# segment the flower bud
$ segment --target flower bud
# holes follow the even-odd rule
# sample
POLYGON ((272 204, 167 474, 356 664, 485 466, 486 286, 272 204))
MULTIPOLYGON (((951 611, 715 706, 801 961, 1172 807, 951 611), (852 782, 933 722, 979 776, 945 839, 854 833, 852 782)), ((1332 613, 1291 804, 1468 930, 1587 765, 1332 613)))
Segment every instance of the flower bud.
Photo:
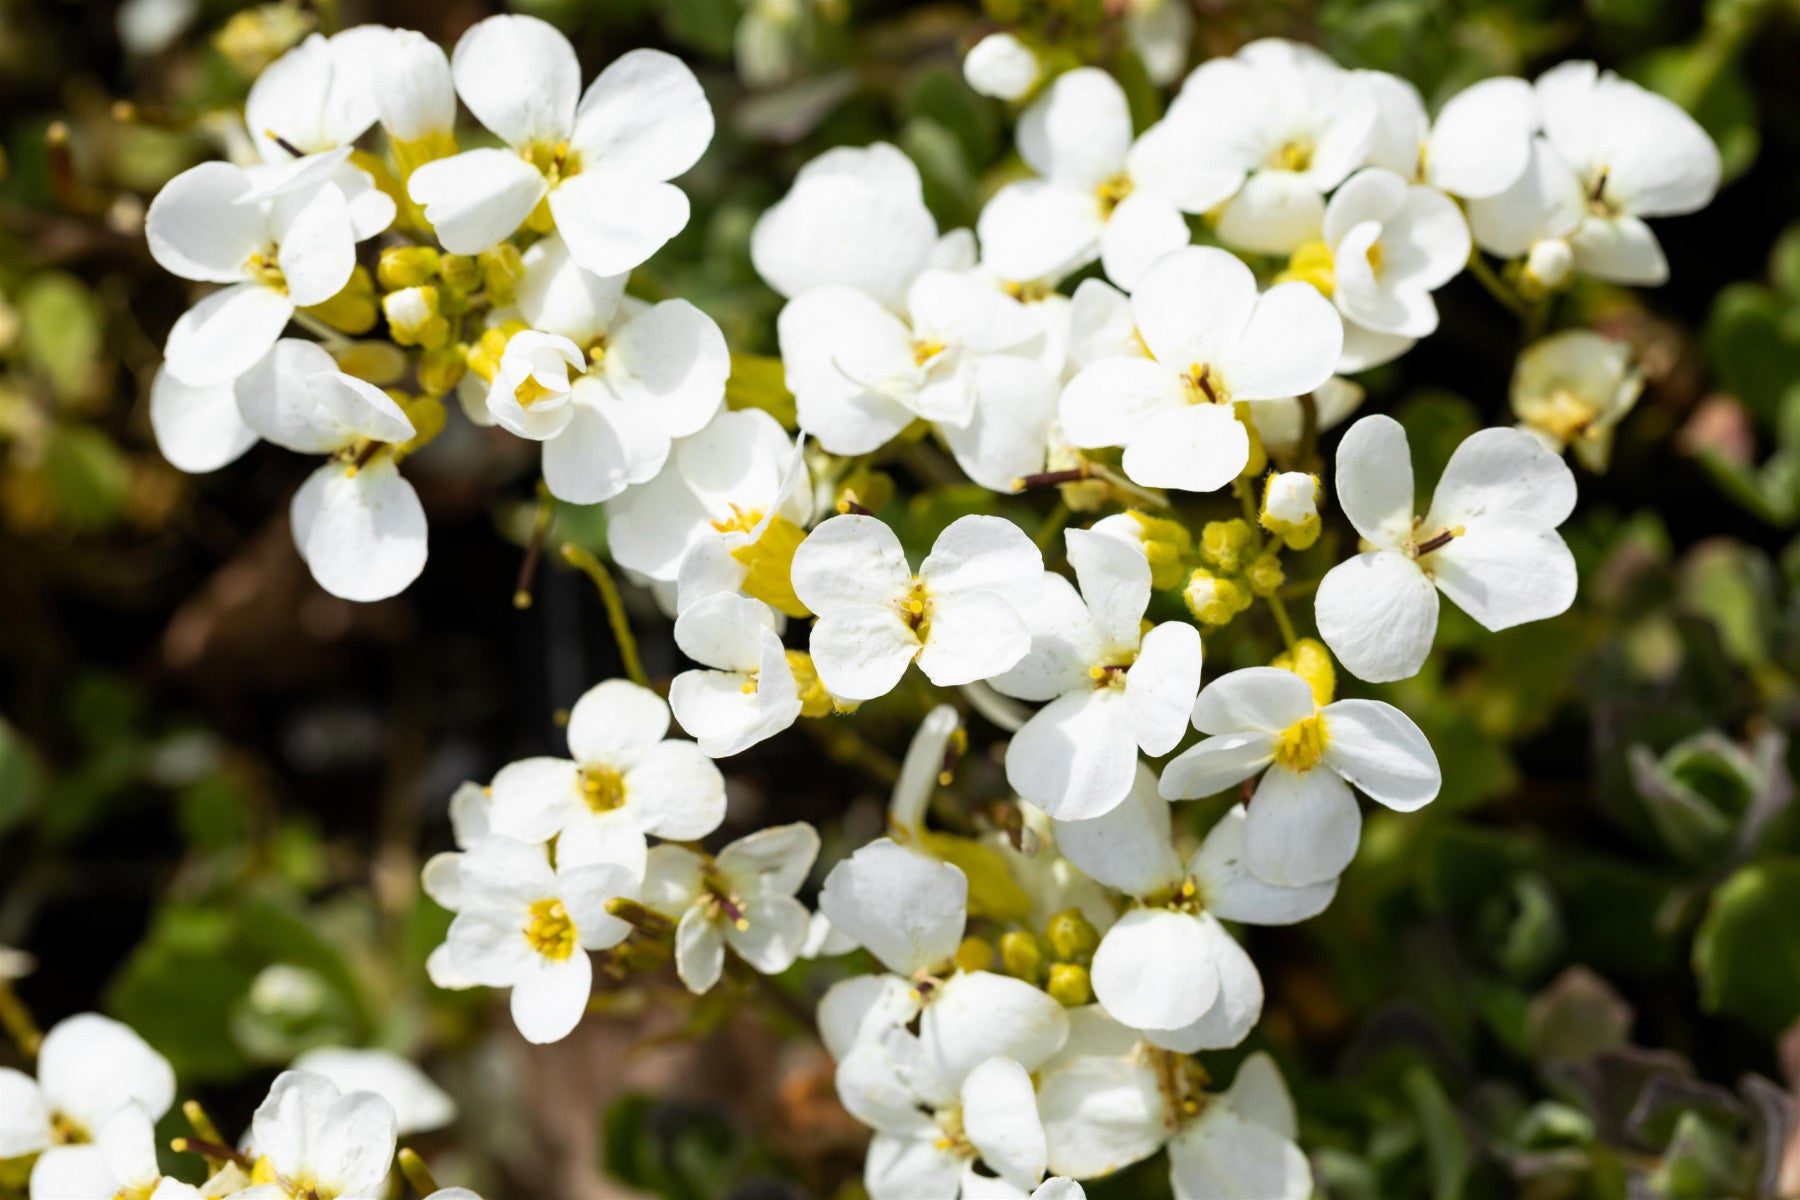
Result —
POLYGON ((1335 669, 1326 647, 1316 639, 1302 638, 1297 641, 1292 650, 1283 652, 1272 661, 1272 666, 1294 672, 1307 682, 1312 690, 1315 703, 1321 707, 1332 702, 1335 692, 1335 669))
POLYGON ((415 432, 414 436, 396 449, 396 458, 415 452, 435 438, 443 429, 446 423, 446 413, 443 403, 436 396, 424 395, 411 397, 390 391, 414 426, 415 432))
POLYGON ((213 39, 214 47, 247 79, 258 75, 279 56, 301 41, 315 24, 313 15, 287 3, 269 3, 238 11, 229 18, 213 39))
POLYGON ((1267 597, 1273 595, 1285 581, 1285 573, 1282 568, 1278 557, 1273 554, 1264 554, 1253 561, 1245 574, 1245 580, 1252 594, 1259 597, 1267 597))
POLYGON ((521 252, 511 242, 504 242, 482 253, 477 258, 489 302, 496 307, 512 304, 515 287, 524 279, 525 273, 521 252))
POLYGON ((378 259, 377 277, 383 289, 391 291, 426 284, 435 278, 439 271, 440 255, 436 248, 421 246, 405 246, 385 248, 378 259))
POLYGON ((345 373, 383 387, 399 382, 409 366, 407 355, 388 340, 365 340, 352 343, 334 353, 339 369, 345 373))
POLYGON ((1536 294, 1563 289, 1570 282, 1574 271, 1574 254, 1568 242, 1560 238, 1549 238, 1534 242, 1525 260, 1521 282, 1527 291, 1536 294))
POLYGON ((849 513, 859 509, 873 511, 880 509, 894 498, 895 486, 892 477, 884 472, 861 466, 842 479, 836 489, 834 508, 838 513, 849 513))
POLYGON ((1055 957, 1064 962, 1083 961, 1091 957, 1099 942, 1099 934, 1078 908, 1069 908, 1052 916, 1046 926, 1046 938, 1055 957))
POLYGON ((1152 517, 1138 510, 1129 510, 1127 515, 1137 527, 1152 574, 1152 587, 1156 590, 1166 590, 1179 586, 1185 573, 1185 559, 1192 551, 1192 535, 1184 525, 1172 519, 1152 517))
POLYGON ((980 94, 1008 101, 1020 100, 1027 95, 1038 81, 1041 73, 1036 55, 1014 35, 1002 32, 987 35, 970 50, 964 61, 964 75, 971 88, 980 94))
POLYGON ((1291 549, 1305 549, 1317 541, 1321 526, 1317 505, 1320 484, 1317 476, 1302 472, 1283 472, 1269 477, 1265 486, 1260 517, 1262 527, 1278 537, 1291 549))
POLYGON ((404 288, 387 294, 381 302, 394 342, 402 346, 420 346, 427 349, 439 348, 449 339, 449 322, 440 314, 438 290, 430 285, 404 288))
POLYGON ((957 967, 964 971, 984 971, 990 969, 995 959, 995 952, 991 943, 979 937, 970 936, 963 939, 954 955, 954 961, 957 967))
POLYGON ((465 292, 474 290, 481 282, 481 270, 476 259, 468 255, 440 255, 439 273, 444 283, 450 288, 465 292))
POLYGON ((447 345, 426 352, 420 359, 417 369, 418 383, 426 395, 444 396, 460 382, 467 370, 465 347, 447 345))
POLYGON ((1040 977, 1044 966, 1044 956, 1041 946, 1032 934, 1022 931, 1010 931, 1001 937, 999 944, 1000 957, 1004 970, 1007 974, 1035 985, 1040 977))
POLYGON ((1196 569, 1191 575, 1183 593, 1183 598, 1193 615, 1204 624, 1216 626, 1227 624, 1233 616, 1249 607, 1253 598, 1249 589, 1241 581, 1225 576, 1217 576, 1204 569, 1196 569))
POLYGON ((1045 989, 1050 996, 1065 1007, 1076 1007, 1090 1003, 1094 999, 1088 967, 1073 963, 1059 962, 1051 965, 1045 989))
POLYGON ((304 311, 340 331, 354 335, 366 333, 375 325, 379 311, 376 303, 374 282, 367 269, 359 266, 354 269, 349 280, 337 294, 319 304, 307 307, 304 311))
POLYGON ((1201 550, 1205 558, 1223 571, 1236 572, 1243 569, 1254 549, 1255 537, 1248 523, 1240 518, 1227 521, 1208 522, 1202 529, 1201 550))
POLYGON ((803 651, 790 649, 785 652, 788 665, 795 679, 802 706, 800 716, 811 718, 819 718, 829 715, 835 708, 833 699, 821 683, 810 655, 803 651))

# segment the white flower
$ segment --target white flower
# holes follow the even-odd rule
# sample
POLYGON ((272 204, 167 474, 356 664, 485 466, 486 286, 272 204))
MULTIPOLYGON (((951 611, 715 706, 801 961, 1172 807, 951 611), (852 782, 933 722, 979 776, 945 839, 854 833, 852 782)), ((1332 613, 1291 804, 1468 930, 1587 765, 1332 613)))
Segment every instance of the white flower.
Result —
POLYGON ((592 967, 586 951, 610 948, 628 937, 631 926, 606 913, 607 900, 636 895, 641 876, 613 862, 552 869, 544 849, 496 834, 472 846, 459 865, 463 904, 449 928, 448 945, 456 969, 481 986, 510 988, 513 1020, 526 1040, 540 1044, 561 1040, 577 1025, 590 993, 592 967))
POLYGON ((1006 185, 985 206, 977 225, 985 265, 1012 280, 1056 279, 1100 258, 1109 277, 1121 287, 1132 288, 1146 267, 1164 253, 1187 244, 1190 236, 1183 214, 1203 212, 1231 195, 1243 174, 1193 145, 1192 129, 1171 117, 1133 140, 1131 117, 1122 87, 1102 70, 1089 67, 1063 73, 1021 117, 1016 135, 1020 155, 1041 177, 1006 185))
POLYGON ((1526 168, 1538 119, 1531 86, 1522 79, 1504 76, 1481 80, 1457 92, 1443 106, 1435 120, 1429 119, 1418 89, 1408 81, 1385 72, 1361 71, 1356 73, 1370 90, 1378 110, 1374 139, 1367 155, 1366 164, 1392 171, 1407 179, 1468 199, 1496 196, 1517 181, 1526 168))
POLYGON ((730 364, 724 337, 713 320, 685 300, 670 299, 648 307, 623 296, 626 276, 600 277, 580 267, 559 235, 550 235, 524 253, 526 274, 516 293, 519 310, 533 328, 510 338, 488 393, 487 408, 496 422, 519 436, 544 443, 544 480, 554 496, 575 505, 602 502, 654 477, 667 460, 672 440, 699 432, 719 409, 730 364))
POLYGON ((370 1092, 387 1101, 396 1115, 396 1131, 399 1135, 443 1129, 457 1118, 455 1101, 412 1062, 384 1050, 321 1047, 304 1052, 293 1061, 293 1068, 326 1077, 343 1093, 370 1092))
POLYGON ((349 162, 353 144, 375 123, 377 113, 371 82, 385 59, 395 31, 379 25, 362 25, 326 37, 314 33, 270 64, 253 83, 245 103, 245 124, 262 163, 248 170, 257 187, 249 199, 260 200, 277 197, 299 201, 327 182, 341 190, 347 202, 356 239, 362 241, 388 228, 397 213, 393 198, 375 186, 372 176, 349 162))
POLYGON ((1125 15, 1126 34, 1133 50, 1142 62, 1149 79, 1161 88, 1173 84, 1187 65, 1194 26, 1193 8, 1184 0, 1127 0, 1125 15))
POLYGON ((787 970, 798 957, 809 932, 810 916, 794 895, 808 875, 819 850, 819 836, 811 826, 803 822, 768 828, 728 844, 712 857, 675 845, 661 845, 651 850, 643 890, 643 903, 677 922, 674 951, 677 973, 691 992, 707 992, 719 979, 727 947, 757 971, 772 975, 787 970))
POLYGON ((618 678, 598 684, 583 695, 571 711, 567 733, 573 760, 547 757, 525 759, 502 768, 492 782, 492 831, 526 842, 557 840, 557 865, 563 870, 595 863, 619 863, 640 877, 644 871, 647 833, 673 840, 699 839, 716 829, 725 815, 724 780, 710 759, 692 742, 667 739, 670 708, 655 692, 618 678))
POLYGON ((901 150, 886 142, 860 147, 834 147, 802 166, 788 194, 759 218, 752 232, 751 257, 758 274, 777 292, 791 300, 815 288, 833 286, 855 289, 893 311, 903 310, 911 283, 929 266, 951 266, 942 259, 936 222, 924 203, 919 170, 901 150))
POLYGON ((1201 644, 1197 630, 1185 621, 1169 621, 1144 632, 1144 615, 1151 597, 1151 569, 1142 547, 1102 532, 1068 529, 1064 536, 1081 594, 1063 576, 1047 571, 1036 602, 1023 612, 1031 632, 1031 649, 1018 664, 991 680, 995 690, 1020 699, 1050 702, 1019 729, 1006 750, 1007 780, 1023 798, 1059 819, 1075 820, 1100 814, 1122 801, 1131 785, 1140 748, 1151 757, 1169 753, 1181 739, 1201 678, 1201 644))
POLYGON ((731 756, 790 727, 803 708, 795 675, 775 626, 775 614, 762 602, 724 591, 694 602, 676 619, 674 635, 678 648, 702 667, 679 673, 671 684, 670 703, 683 728, 697 739, 700 751, 714 758, 731 756))
POLYGON ((452 150, 457 101, 449 60, 438 43, 414 30, 393 30, 368 82, 378 119, 394 144, 403 166, 416 166, 426 160, 417 156, 422 149, 429 157, 436 157, 434 139, 452 150))
POLYGON ((1092 960, 1091 977, 1096 998, 1115 1020, 1142 1031, 1153 1044, 1179 1052, 1227 1048, 1243 1041, 1260 1017, 1264 990, 1255 966, 1220 921, 1267 925, 1291 924, 1322 912, 1336 892, 1335 877, 1300 887, 1276 886, 1252 875, 1245 861, 1246 816, 1242 805, 1228 811, 1185 865, 1173 846, 1169 803, 1159 796, 1156 776, 1140 763, 1127 797, 1109 812, 1087 820, 1054 822, 1054 836, 1063 855, 1099 882, 1115 887, 1140 901, 1105 932, 1092 960))
POLYGON ((1146 273, 1130 299, 1133 323, 1151 357, 1107 357, 1084 368, 1064 389, 1059 410, 1064 432, 1077 447, 1124 446, 1123 470, 1138 485, 1206 491, 1225 486, 1242 471, 1249 459, 1249 435, 1234 413, 1233 402, 1293 398, 1329 380, 1342 345, 1342 324, 1329 302, 1308 284, 1281 282, 1259 296, 1251 269, 1225 250, 1190 246, 1167 255, 1146 273))
POLYGON ((1579 271, 1618 284, 1658 284, 1667 279, 1667 266, 1660 245, 1643 218, 1686 214, 1704 207, 1716 193, 1722 169, 1718 149, 1700 126, 1676 104, 1587 61, 1564 62, 1538 78, 1533 87, 1544 135, 1534 146, 1532 165, 1507 191, 1469 206, 1476 241, 1502 258, 1528 254, 1536 242, 1557 238, 1568 243, 1579 271))
POLYGON ((946 687, 989 678, 1015 665, 1030 648, 1030 633, 1020 613, 1035 600, 1043 573, 1041 553, 1018 527, 1000 518, 970 515, 948 525, 914 575, 897 538, 885 524, 869 516, 843 515, 820 524, 794 554, 792 577, 796 594, 819 618, 811 633, 810 648, 819 679, 832 695, 854 700, 868 700, 890 692, 913 660, 933 683, 946 687))
POLYGON ((1244 1060, 1230 1088, 1220 1094, 1204 1094, 1189 1062, 1146 1047, 1094 1007, 1071 1012, 1071 1034, 1066 1048, 1039 1071, 1039 1106, 1050 1150, 1049 1169, 1084 1178, 1107 1174, 1150 1156, 1167 1143, 1172 1191, 1177 1200, 1305 1200, 1314 1192, 1307 1158, 1294 1143, 1297 1122, 1293 1102, 1270 1057, 1261 1051, 1244 1060))
MULTIPOLYGON (((42 1172, 46 1181, 88 1178, 111 1173, 105 1146, 95 1147, 112 1118, 129 1105, 139 1105, 150 1121, 160 1118, 174 1102, 175 1078, 170 1064, 131 1029, 111 1019, 92 1013, 69 1017, 50 1029, 39 1048, 36 1080, 13 1068, 0 1068, 0 1159, 18 1158, 41 1152, 33 1173, 42 1172)), ((42 1196, 34 1189, 34 1200, 44 1200, 51 1182, 46 1182, 42 1196)))
POLYGON ((253 1117, 250 1141, 254 1154, 267 1160, 277 1181, 254 1186, 236 1195, 243 1200, 376 1200, 383 1194, 396 1146, 396 1117, 388 1101, 368 1090, 344 1093, 327 1077, 303 1070, 288 1070, 279 1075, 253 1117))
POLYGON ((1257 666, 1232 672, 1208 684, 1194 705, 1193 724, 1209 737, 1175 758, 1164 769, 1159 790, 1167 800, 1207 797, 1261 773, 1249 806, 1243 841, 1249 870, 1260 880, 1292 889, 1335 879, 1355 856, 1362 818, 1349 784, 1397 811, 1413 811, 1434 799, 1442 782, 1437 760, 1421 730, 1399 710, 1382 702, 1350 699, 1319 706, 1308 683, 1290 670, 1257 666))
POLYGON ((151 385, 149 417, 159 450, 170 464, 187 473, 211 472, 236 460, 259 440, 256 432, 243 421, 236 400, 236 379, 199 386, 183 383, 165 366, 159 367, 151 385))
POLYGON ((472 255, 501 242, 535 214, 541 201, 577 262, 599 275, 617 275, 640 264, 686 225, 690 209, 684 192, 666 181, 690 169, 711 141, 714 125, 709 103, 691 71, 671 54, 649 49, 632 50, 611 63, 580 96, 580 68, 570 42, 551 25, 528 15, 499 15, 479 21, 460 38, 451 57, 456 91, 476 118, 511 147, 472 150, 422 165, 409 178, 409 195, 421 205, 446 250, 472 255))
POLYGON ((1337 494, 1343 512, 1372 549, 1334 567, 1322 580, 1314 604, 1321 637, 1350 672, 1373 683, 1404 679, 1419 671, 1435 636, 1440 590, 1485 628, 1495 631, 1560 614, 1572 603, 1578 586, 1574 559, 1555 529, 1572 511, 1577 496, 1573 475, 1561 458, 1536 437, 1516 429, 1485 429, 1462 442, 1448 462, 1426 515, 1415 516, 1409 447, 1403 427, 1389 417, 1369 416, 1351 426, 1337 452, 1337 494))
POLYGON ((241 375, 268 352, 297 308, 320 303, 339 292, 354 269, 356 234, 345 193, 329 180, 309 190, 258 201, 252 195, 252 177, 242 168, 223 162, 207 162, 180 173, 159 192, 146 214, 145 231, 153 258, 168 271, 187 279, 231 285, 204 297, 177 320, 164 347, 167 371, 194 387, 223 383, 241 375))
POLYGON ((329 353, 314 342, 283 338, 236 383, 235 396, 244 423, 266 440, 295 451, 333 456, 309 477, 292 499, 290 518, 297 549, 322 588, 345 599, 371 601, 398 594, 421 573, 427 556, 427 520, 414 488, 398 473, 396 448, 415 437, 414 424, 388 394, 368 382, 338 371, 329 353))
POLYGON ((1280 39, 1260 39, 1243 47, 1232 57, 1209 60, 1190 74, 1164 120, 1185 129, 1181 152, 1232 172, 1237 181, 1218 215, 1216 233, 1228 246, 1257 253, 1287 254, 1319 235, 1325 205, 1322 197, 1361 165, 1373 141, 1377 110, 1366 83, 1313 48, 1280 39))
POLYGON ((805 463, 804 434, 797 440, 777 492, 770 503, 748 525, 741 517, 722 524, 713 522, 686 551, 677 574, 676 611, 678 615, 698 601, 720 592, 740 593, 762 601, 789 617, 810 615, 791 590, 791 556, 806 535, 802 525, 810 510, 811 479, 805 463))
MULTIPOLYGON (((1342 185, 1327 204, 1323 225, 1324 240, 1332 254, 1333 280, 1331 298, 1349 325, 1406 340, 1406 345, 1437 330, 1438 314, 1430 293, 1457 275, 1468 262, 1471 245, 1467 223, 1455 202, 1434 187, 1409 183, 1390 170, 1371 167, 1358 172, 1342 185)), ((1357 353, 1347 330, 1345 354, 1337 369, 1353 372, 1374 364, 1367 353, 1357 353)))
POLYGON ((630 489, 607 503, 609 546, 618 564, 661 583, 674 583, 689 549, 710 536, 729 531, 749 532, 772 514, 796 529, 805 525, 812 516, 812 488, 802 471, 800 485, 791 485, 789 473, 795 451, 794 441, 767 412, 751 409, 720 411, 703 430, 676 443, 662 470, 648 483, 630 489))
POLYGON ((1042 70, 1033 51, 1011 33, 999 32, 985 36, 971 48, 963 62, 963 74, 970 87, 980 94, 1003 100, 1018 100, 1025 96, 1037 82, 1042 70))
POLYGON ((1320 486, 1317 476, 1302 472, 1283 472, 1270 476, 1265 486, 1262 511, 1265 525, 1278 526, 1278 532, 1303 526, 1317 518, 1318 514, 1317 504, 1320 486))
MULTIPOLYGON (((29 1180, 29 1200, 72 1200, 89 1197, 122 1197, 126 1200, 199 1200, 200 1192, 189 1185, 162 1176, 157 1159, 153 1123, 143 1104, 134 1099, 117 1109, 94 1133, 92 1142, 57 1146, 42 1154, 33 1165, 29 1180)), ((0 1099, 4 1099, 4 1087, 0 1085, 0 1099)))
POLYGON ((1016 299, 996 289, 980 273, 930 268, 919 274, 908 289, 905 317, 897 315, 868 294, 841 285, 811 288, 788 303, 779 315, 777 328, 788 387, 794 393, 800 426, 833 454, 856 455, 878 449, 919 417, 951 427, 969 427, 987 396, 1027 391, 1026 401, 1011 401, 1008 407, 1028 409, 1041 429, 1053 406, 1055 376, 1035 363, 1043 328, 1016 299))
POLYGON ((1565 331, 1537 341, 1523 351, 1516 363, 1509 396, 1514 414, 1526 428, 1546 439, 1555 450, 1570 448, 1590 471, 1604 472, 1610 458, 1614 429, 1638 401, 1644 385, 1643 375, 1633 366, 1630 346, 1581 329, 1565 331))

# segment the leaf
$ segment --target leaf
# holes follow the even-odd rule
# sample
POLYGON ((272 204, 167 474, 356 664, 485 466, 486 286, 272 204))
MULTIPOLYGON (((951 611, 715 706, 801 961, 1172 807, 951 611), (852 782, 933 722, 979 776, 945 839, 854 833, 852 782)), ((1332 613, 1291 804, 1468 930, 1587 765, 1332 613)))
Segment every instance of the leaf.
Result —
POLYGON ((1418 1117, 1430 1168, 1432 1200, 1460 1200, 1472 1165, 1469 1139, 1460 1122, 1457 1112, 1434 1075, 1422 1066, 1412 1066, 1402 1076, 1402 1086, 1418 1117))
POLYGON ((48 381, 58 400, 67 406, 93 393, 99 380, 95 362, 101 348, 103 323, 98 303, 79 278, 60 272, 47 272, 32 277, 18 301, 22 322, 22 346, 27 362, 48 381))
POLYGON ((1800 1017, 1800 923, 1793 918, 1800 909, 1800 858, 1786 857, 1745 866, 1714 891, 1693 943, 1693 965, 1700 984, 1701 1003, 1705 1010, 1738 1018, 1771 1037, 1800 1017))
POLYGON ((32 815, 40 803, 44 788, 43 770, 32 747, 12 724, 0 717, 0 834, 32 815))
POLYGON ((1789 386, 1800 380, 1800 330, 1784 318, 1789 305, 1769 289, 1756 284, 1740 283, 1723 288, 1715 300, 1704 332, 1708 357, 1724 389, 1745 404, 1763 427, 1772 430, 1779 419, 1782 400, 1789 386))

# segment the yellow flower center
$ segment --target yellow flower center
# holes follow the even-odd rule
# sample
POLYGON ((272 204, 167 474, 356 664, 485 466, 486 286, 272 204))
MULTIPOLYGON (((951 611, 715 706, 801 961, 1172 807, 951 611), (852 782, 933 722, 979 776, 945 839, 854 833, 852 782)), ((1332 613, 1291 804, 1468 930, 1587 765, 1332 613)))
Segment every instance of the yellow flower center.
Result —
POLYGON ((1295 139, 1284 143, 1273 152, 1268 160, 1268 165, 1277 169, 1295 172, 1308 170, 1315 147, 1312 142, 1306 139, 1295 139))
POLYGON ((1095 191, 1104 215, 1109 216, 1116 207, 1134 191, 1135 185, 1128 175, 1121 173, 1099 184, 1095 191))
POLYGON ((1330 246, 1321 240, 1314 240, 1303 244, 1292 253, 1288 267, 1277 275, 1276 282, 1298 281, 1309 283, 1329 298, 1335 289, 1334 254, 1330 246))
POLYGON ((1547 395, 1528 405, 1521 405, 1529 410, 1521 414, 1527 422, 1565 443, 1577 440, 1598 417, 1598 406, 1576 390, 1566 387, 1557 387, 1547 395))
POLYGON ((245 262, 245 268, 254 281, 286 295, 288 290, 284 274, 278 262, 278 247, 271 245, 267 250, 251 254, 245 262))
POLYGON ((922 582, 915 577, 906 596, 895 603, 900 615, 922 643, 928 636, 930 620, 930 597, 922 582))
POLYGON ((1278 763, 1294 772, 1303 773, 1313 768, 1320 761, 1329 739, 1326 724, 1321 715, 1315 714, 1295 723, 1280 733, 1275 750, 1275 758, 1278 763))
POLYGON ((576 927, 560 899, 544 899, 532 903, 529 909, 529 919, 523 931, 525 938, 534 951, 553 961, 564 961, 571 957, 576 945, 576 927))
POLYGON ((534 404, 551 396, 561 394, 541 384, 532 376, 527 376, 515 389, 515 397, 522 408, 529 408, 534 404))
POLYGON ((627 797, 627 788, 623 776, 617 771, 603 764, 594 764, 581 768, 580 775, 582 797, 590 809, 598 813, 613 811, 623 806, 627 797))
POLYGON ((1230 403, 1230 395, 1222 379, 1213 371, 1210 364, 1192 364, 1183 377, 1190 404, 1208 403, 1219 404, 1230 403))
POLYGON ((60 1145, 83 1144, 91 1142, 92 1138, 87 1128, 63 1112, 51 1112, 51 1135, 53 1144, 60 1145))
POLYGON ((1365 256, 1373 272, 1378 276, 1381 270, 1383 259, 1383 253, 1380 241, 1372 242, 1366 251, 1365 256))
POLYGON ((929 338, 923 338, 914 341, 912 349, 914 361, 916 366, 922 367, 946 349, 946 344, 940 340, 929 338))

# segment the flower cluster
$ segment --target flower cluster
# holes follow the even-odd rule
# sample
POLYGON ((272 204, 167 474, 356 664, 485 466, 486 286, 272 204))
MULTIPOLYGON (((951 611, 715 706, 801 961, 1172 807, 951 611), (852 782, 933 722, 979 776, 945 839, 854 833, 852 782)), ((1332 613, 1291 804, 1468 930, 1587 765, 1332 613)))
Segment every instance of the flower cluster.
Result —
MULTIPOLYGON (((810 161, 753 229, 754 268, 784 301, 774 330, 791 409, 725 403, 739 363, 715 323, 688 301, 631 296, 629 275, 687 222, 679 177, 707 150, 713 117, 694 75, 668 54, 627 52, 586 87, 564 36, 531 16, 479 22, 447 56, 418 35, 367 26, 306 42, 268 67, 246 107, 254 163, 205 163, 171 181, 147 214, 151 250, 176 275, 227 286, 200 299, 171 332, 152 414, 171 462, 205 471, 265 440, 328 459, 293 497, 296 546, 323 587, 352 600, 393 596, 425 565, 425 511, 396 467, 444 428, 452 391, 468 420, 542 445, 542 482, 556 502, 605 505, 610 559, 665 610, 689 667, 655 690, 642 675, 598 684, 568 714, 568 757, 525 758, 453 800, 457 848, 430 861, 423 886, 455 918, 430 967, 439 986, 505 988, 524 1037, 555 1042, 577 1026, 596 981, 672 965, 687 990, 761 987, 799 962, 859 952, 866 967, 823 993, 817 1015, 844 1108, 874 1131, 864 1177, 872 1198, 1079 1196, 1077 1184, 1165 1151, 1177 1198, 1301 1200, 1313 1192, 1290 1097, 1269 1055, 1247 1057, 1221 1089, 1196 1054, 1240 1046, 1259 1023, 1264 986, 1237 927, 1296 923, 1323 911, 1359 850, 1363 798, 1405 813, 1439 794, 1440 764, 1420 727, 1388 702, 1338 696, 1338 670, 1373 685, 1411 678, 1428 662, 1443 596, 1489 631, 1560 615, 1576 599, 1576 561, 1558 531, 1578 498, 1565 450, 1596 471, 1641 384, 1624 348, 1579 328, 1536 341, 1518 360, 1516 425, 1464 439, 1420 508, 1405 430, 1379 413, 1349 425, 1327 467, 1320 438, 1362 402, 1355 375, 1396 359, 1439 328, 1437 293, 1466 270, 1539 329, 1575 278, 1654 285, 1668 272, 1649 219, 1701 208, 1719 185, 1718 150, 1680 108, 1588 62, 1474 84, 1431 113, 1410 83, 1269 39, 1193 69, 1158 58, 1156 77, 1176 88, 1160 118, 1140 130, 1119 81, 1092 65, 1065 69, 1011 33, 982 40, 965 63, 975 89, 1014 105, 1021 170, 993 192, 973 229, 940 230, 913 162, 893 145, 836 148, 810 161), (895 784, 886 834, 835 862, 805 907, 822 840, 806 823, 767 828, 711 850, 731 791, 717 763, 808 720, 849 724, 865 703, 899 710, 931 698, 895 784), (976 737, 990 739, 1011 796, 958 795, 956 763, 976 737), (900 476, 921 500, 968 480, 937 520, 902 502, 900 476), (457 100, 502 144, 460 150, 457 100), (1031 533, 1014 521, 1040 493, 1057 502, 1031 533), (1249 629, 1256 608, 1282 640, 1276 656, 1249 629)), ((375 1101, 299 1074, 280 1081, 253 1129, 255 1196, 360 1196, 386 1173, 394 1118, 375 1101), (324 1131, 354 1123, 355 1148, 324 1131)), ((111 1146, 93 1106, 38 1122, 34 1151, 78 1127, 111 1146)), ((1180 5, 1145 5, 1132 34, 1157 44, 1180 5)), ((170 1103, 166 1079, 118 1101, 154 1118, 170 1103)))

